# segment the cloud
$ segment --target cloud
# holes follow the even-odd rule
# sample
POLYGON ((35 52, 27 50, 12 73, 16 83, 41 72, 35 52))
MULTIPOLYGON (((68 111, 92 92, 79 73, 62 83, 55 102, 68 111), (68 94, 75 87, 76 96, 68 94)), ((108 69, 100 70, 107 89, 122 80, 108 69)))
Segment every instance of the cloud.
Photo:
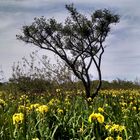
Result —
POLYGON ((136 0, 94 0, 66 0, 68 1, 62 0, 57 1, 55 0, 31 0, 33 1, 25 0, 0 0, 0 17, 1 21, 0 28, 0 64, 3 68, 8 78, 11 72, 8 71, 11 67, 12 63, 20 59, 25 55, 27 56, 30 52, 37 48, 29 47, 23 43, 16 40, 16 36, 15 35, 20 33, 22 26, 26 24, 31 24, 35 16, 36 17, 44 16, 47 18, 53 17, 60 21, 62 21, 67 17, 68 13, 65 8, 65 4, 74 3, 78 10, 83 13, 89 15, 92 11, 96 9, 107 8, 111 9, 114 13, 120 14, 121 18, 120 23, 112 27, 111 33, 108 37, 106 41, 106 45, 108 46, 105 51, 102 64, 103 77, 108 79, 112 79, 118 77, 124 77, 132 79, 138 75, 140 77, 139 70, 140 72, 139 62, 140 42, 139 38, 140 34, 140 29, 139 25, 140 21, 140 8, 139 10, 140 1, 136 0))

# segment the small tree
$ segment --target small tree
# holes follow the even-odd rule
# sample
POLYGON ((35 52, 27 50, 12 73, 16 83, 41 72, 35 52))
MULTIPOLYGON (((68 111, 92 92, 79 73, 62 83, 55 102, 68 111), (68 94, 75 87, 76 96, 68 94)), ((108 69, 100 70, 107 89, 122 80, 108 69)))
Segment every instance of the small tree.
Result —
POLYGON ((35 18, 35 21, 29 26, 23 26, 23 34, 21 35, 17 35, 17 38, 27 43, 31 43, 41 48, 52 52, 60 57, 67 65, 73 72, 76 77, 81 80, 84 86, 87 98, 89 97, 93 98, 97 95, 102 83, 101 65, 102 55, 103 55, 105 46, 103 44, 107 36, 110 31, 110 26, 111 24, 119 22, 119 16, 112 13, 108 10, 106 9, 102 10, 98 10, 91 14, 91 18, 89 19, 85 16, 81 14, 74 8, 73 4, 69 5, 66 5, 66 9, 69 11, 71 16, 66 19, 64 25, 63 23, 59 23, 54 19, 52 18, 47 20, 43 17, 39 18, 35 18), (96 87, 95 91, 91 92, 91 79, 89 73, 92 63, 94 63, 98 73, 99 78, 97 87, 96 87))
MULTIPOLYGON (((58 64, 53 64, 50 60, 46 55, 39 56, 37 51, 33 52, 29 55, 29 58, 24 57, 19 61, 18 62, 13 64, 12 69, 12 77, 9 79, 10 83, 15 85, 17 89, 21 90, 19 91, 30 92, 43 92, 47 90, 54 89, 64 83, 64 85, 68 85, 68 87, 72 87, 73 89, 74 83, 75 83, 77 79, 64 63, 57 58, 55 58, 57 63, 58 64)), ((64 86, 64 88, 67 88, 67 86, 64 86)))

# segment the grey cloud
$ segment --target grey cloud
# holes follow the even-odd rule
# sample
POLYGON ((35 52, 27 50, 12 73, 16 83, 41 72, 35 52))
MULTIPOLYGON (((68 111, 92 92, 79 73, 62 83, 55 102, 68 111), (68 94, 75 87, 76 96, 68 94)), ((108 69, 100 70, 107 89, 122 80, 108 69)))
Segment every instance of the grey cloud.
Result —
MULTIPOLYGON (((78 10, 84 13, 89 14, 95 9, 108 8, 121 15, 120 23, 113 27, 109 36, 106 42, 107 47, 104 55, 102 65, 103 77, 109 79, 117 78, 118 77, 135 78, 137 75, 140 76, 139 71, 140 71, 139 62, 140 43, 139 39, 140 33, 140 29, 139 25, 140 21, 140 8, 139 10, 140 1, 136 0, 94 0, 67 0, 69 1, 61 0, 58 1, 54 0, 31 0, 33 1, 25 0, 0 0, 0 17, 1 21, 0 28, 0 65, 2 64, 5 72, 9 77, 10 73, 9 70, 13 62, 19 59, 25 55, 27 56, 30 52, 37 48, 29 47, 23 43, 17 41, 15 35, 19 33, 22 26, 26 24, 30 24, 33 20, 34 17, 38 16, 53 17, 60 21, 63 21, 67 15, 66 8, 65 10, 64 5, 73 2, 76 6, 78 10)), ((96 75, 93 76, 96 77, 96 75)))
POLYGON ((60 7, 59 9, 60 5, 62 8, 62 4, 61 3, 57 3, 57 5, 54 3, 49 1, 41 0, 33 0, 31 1, 15 2, 8 1, 2 2, 0 0, 0 12, 4 12, 3 11, 6 13, 15 13, 19 12, 28 13, 34 12, 37 13, 46 12, 44 11, 52 12, 54 10, 58 10, 58 8, 60 12, 60 7))

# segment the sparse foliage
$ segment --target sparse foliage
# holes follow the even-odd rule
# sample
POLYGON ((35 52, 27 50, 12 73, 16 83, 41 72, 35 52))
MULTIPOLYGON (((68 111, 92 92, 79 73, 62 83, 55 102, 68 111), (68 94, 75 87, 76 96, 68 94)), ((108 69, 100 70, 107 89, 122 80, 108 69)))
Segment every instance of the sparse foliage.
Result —
POLYGON ((69 11, 71 16, 66 19, 64 24, 60 23, 59 23, 54 19, 52 18, 47 20, 43 17, 39 18, 35 18, 35 20, 31 25, 23 27, 23 34, 21 35, 17 35, 17 38, 27 43, 31 43, 41 48, 52 52, 58 56, 65 62, 68 67, 74 74, 78 79, 82 81, 83 84, 85 89, 86 95, 88 97, 94 98, 97 95, 102 83, 101 65, 102 55, 103 55, 105 46, 103 44, 107 36, 110 31, 110 26, 111 24, 119 22, 119 16, 106 9, 102 10, 97 10, 91 14, 91 18, 89 19, 84 15, 80 13, 74 8, 73 4, 69 5, 66 5, 66 9, 69 11), (89 72, 90 69, 92 64, 94 64, 97 70, 99 79, 96 87, 94 92, 91 91, 91 80, 89 72))
POLYGON ((10 79, 10 83, 16 84, 16 86, 20 91, 29 92, 43 92, 50 89, 53 89, 53 87, 57 87, 64 83, 65 83, 66 86, 66 82, 69 86, 72 84, 76 81, 76 79, 72 73, 65 64, 66 63, 62 63, 59 59, 56 58, 56 64, 53 64, 50 60, 46 55, 42 55, 42 56, 38 54, 38 51, 37 51, 30 53, 30 57, 27 58, 23 57, 21 61, 17 61, 19 62, 13 64, 12 69, 12 76, 10 79))

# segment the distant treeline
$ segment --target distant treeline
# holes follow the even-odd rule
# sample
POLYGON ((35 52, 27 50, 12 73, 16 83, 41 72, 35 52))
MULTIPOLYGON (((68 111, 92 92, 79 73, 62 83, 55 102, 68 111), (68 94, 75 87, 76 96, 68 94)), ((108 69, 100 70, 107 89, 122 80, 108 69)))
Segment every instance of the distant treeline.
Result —
MULTIPOLYGON (((81 82, 67 82, 59 84, 59 85, 52 81, 48 81, 41 79, 32 79, 28 77, 22 77, 22 78, 15 80, 10 79, 9 82, 5 83, 0 83, 0 90, 7 90, 11 92, 22 92, 27 93, 25 92, 37 93, 48 92, 53 92, 58 88, 66 90, 73 90, 84 89, 81 82)), ((101 89, 135 89, 140 89, 140 85, 139 82, 134 82, 125 80, 117 79, 118 80, 108 81, 104 80, 102 81, 102 85, 101 89)), ((97 80, 93 80, 95 81, 92 81, 92 85, 93 89, 95 88, 94 85, 95 85, 99 82, 97 80)))
POLYGON ((137 81, 130 81, 118 79, 116 80, 114 80, 110 82, 108 81, 103 81, 102 88, 103 89, 139 89, 140 87, 140 83, 137 81))

